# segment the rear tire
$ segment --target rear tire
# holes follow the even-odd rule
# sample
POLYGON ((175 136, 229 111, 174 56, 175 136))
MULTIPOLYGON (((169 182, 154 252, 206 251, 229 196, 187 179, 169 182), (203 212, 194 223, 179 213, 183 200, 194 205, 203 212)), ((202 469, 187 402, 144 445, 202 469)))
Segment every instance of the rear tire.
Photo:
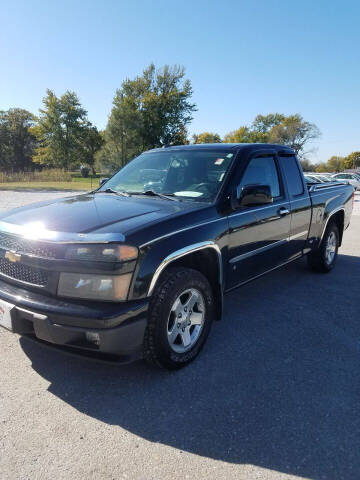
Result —
POLYGON ((334 267, 337 259, 338 254, 339 242, 339 231, 338 227, 335 222, 331 221, 328 225, 321 243, 320 247, 314 251, 308 254, 307 258, 309 267, 314 271, 323 273, 327 273, 331 271, 334 267))
POLYGON ((203 347, 210 331, 215 312, 214 297, 211 287, 206 277, 196 270, 181 268, 171 268, 161 277, 158 285, 151 299, 148 316, 148 323, 144 340, 143 352, 145 360, 153 365, 171 370, 179 369, 187 365, 195 359, 203 347))

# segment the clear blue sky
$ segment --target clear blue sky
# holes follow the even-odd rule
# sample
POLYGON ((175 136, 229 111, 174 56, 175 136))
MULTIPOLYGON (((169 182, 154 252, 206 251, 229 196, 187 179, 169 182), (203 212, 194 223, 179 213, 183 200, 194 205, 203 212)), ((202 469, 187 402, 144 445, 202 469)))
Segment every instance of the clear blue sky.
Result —
POLYGON ((152 61, 158 66, 177 63, 184 65, 194 88, 194 100, 198 108, 189 132, 214 131, 222 135, 244 124, 249 124, 257 113, 301 113, 306 120, 316 123, 322 132, 322 138, 313 145, 319 149, 312 157, 312 161, 325 161, 333 154, 345 155, 354 150, 360 150, 359 114, 360 110, 360 5, 358 1, 308 0, 297 1, 183 0, 120 0, 34 1, 0 0, 0 108, 21 107, 37 113, 46 89, 53 89, 59 96, 67 89, 77 92, 92 121, 101 129, 106 125, 115 91, 125 77, 133 77, 152 61))

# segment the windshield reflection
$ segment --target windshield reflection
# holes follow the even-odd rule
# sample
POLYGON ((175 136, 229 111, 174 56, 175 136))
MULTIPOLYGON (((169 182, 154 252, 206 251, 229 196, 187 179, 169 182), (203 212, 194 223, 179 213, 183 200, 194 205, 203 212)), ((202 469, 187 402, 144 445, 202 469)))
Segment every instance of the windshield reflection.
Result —
POLYGON ((98 190, 101 191, 112 190, 116 192, 123 192, 131 194, 157 194, 167 195, 175 198, 196 201, 203 201, 210 202, 214 200, 224 179, 226 173, 230 166, 234 154, 219 149, 219 151, 193 150, 167 151, 161 151, 145 153, 136 158, 122 169, 98 190))

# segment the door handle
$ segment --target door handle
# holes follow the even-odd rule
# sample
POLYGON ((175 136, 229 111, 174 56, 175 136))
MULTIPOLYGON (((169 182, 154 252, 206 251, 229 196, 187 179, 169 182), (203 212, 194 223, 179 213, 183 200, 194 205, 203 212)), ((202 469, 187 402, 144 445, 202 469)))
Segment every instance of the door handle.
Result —
POLYGON ((278 212, 281 216, 284 216, 290 213, 290 212, 287 208, 283 207, 281 207, 278 212))

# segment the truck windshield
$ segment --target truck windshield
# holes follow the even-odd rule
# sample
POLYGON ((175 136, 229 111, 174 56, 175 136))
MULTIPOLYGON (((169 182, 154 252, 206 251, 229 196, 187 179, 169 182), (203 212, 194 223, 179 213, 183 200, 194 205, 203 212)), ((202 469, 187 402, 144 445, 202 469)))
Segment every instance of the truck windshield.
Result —
POLYGON ((210 202, 214 201, 233 158, 234 154, 219 149, 219 151, 193 150, 165 151, 144 153, 130 162, 101 187, 98 191, 105 191, 110 189, 117 192, 123 192, 131 194, 143 194, 151 192, 170 195, 174 198, 205 202, 210 202))

